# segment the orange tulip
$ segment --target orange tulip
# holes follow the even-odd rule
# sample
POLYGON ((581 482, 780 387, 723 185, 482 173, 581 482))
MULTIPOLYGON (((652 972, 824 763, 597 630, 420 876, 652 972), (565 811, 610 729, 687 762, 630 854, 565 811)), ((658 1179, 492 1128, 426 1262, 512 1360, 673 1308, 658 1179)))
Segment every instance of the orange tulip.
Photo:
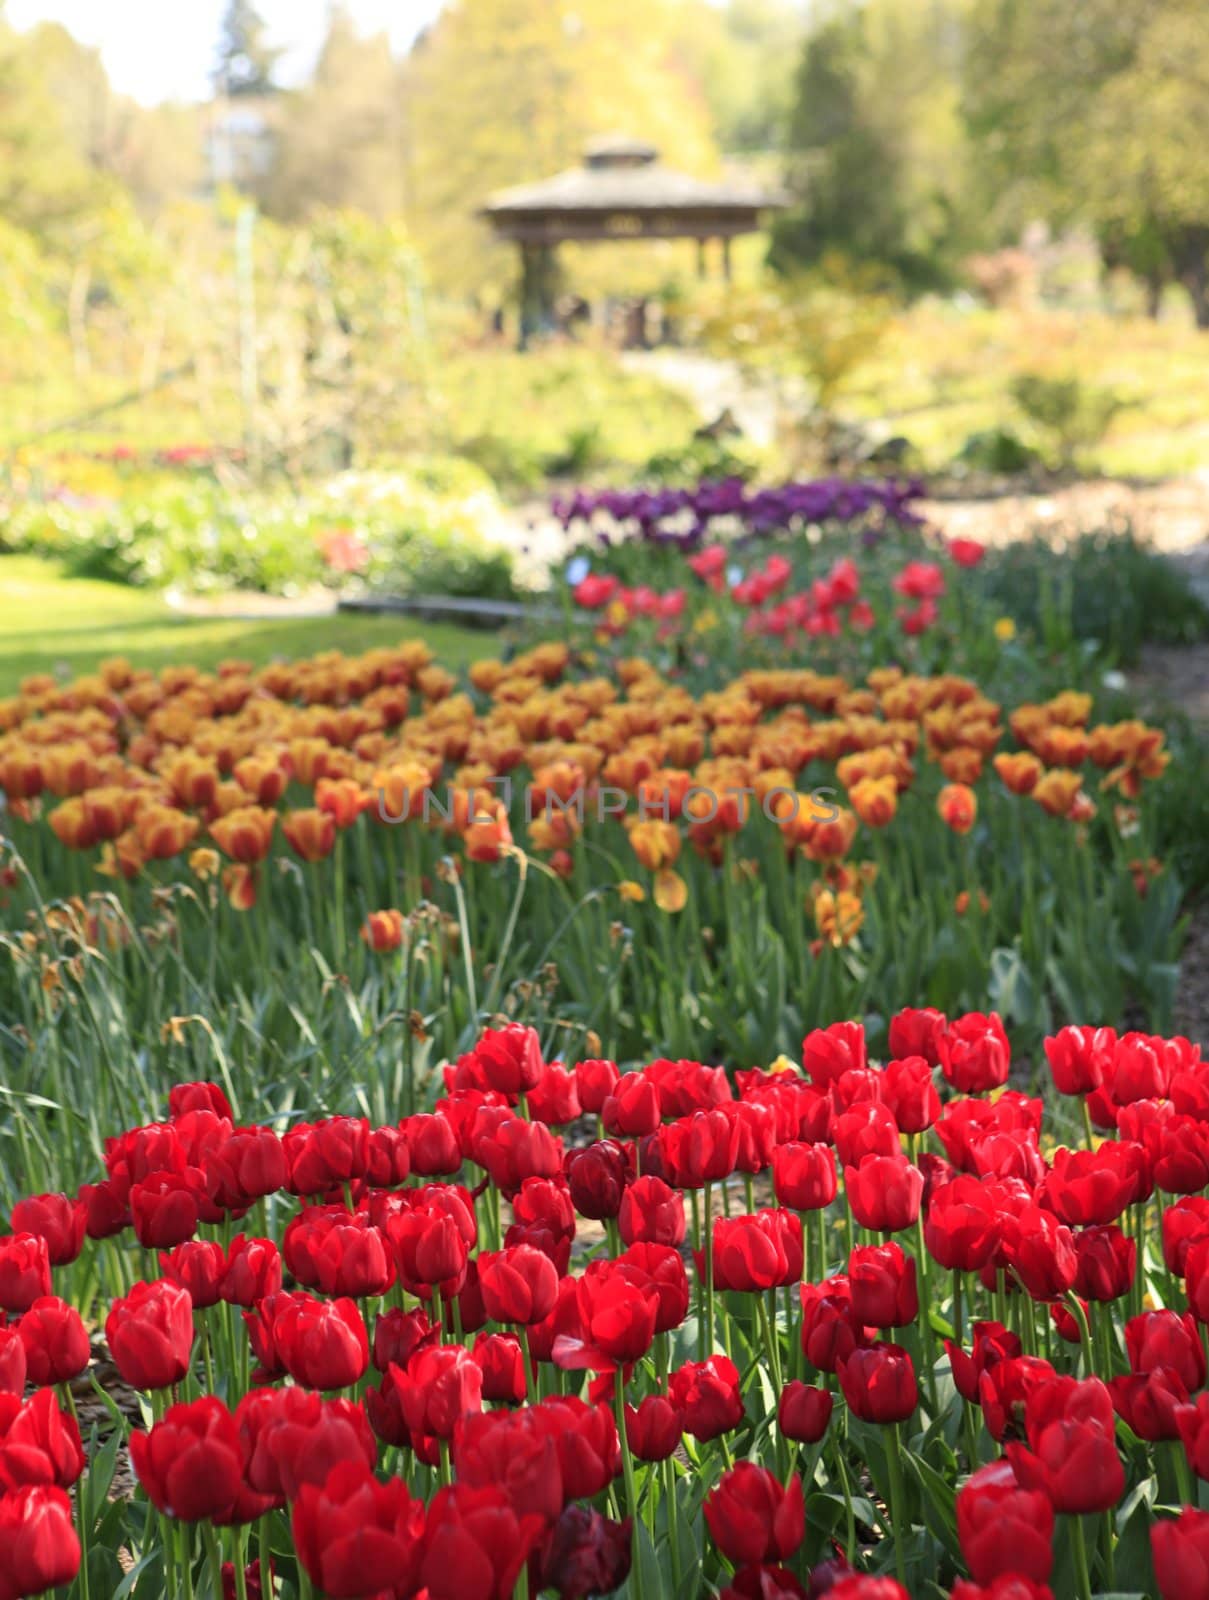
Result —
POLYGON ((859 819, 868 826, 876 828, 886 827, 893 819, 897 810, 897 783, 893 776, 861 778, 849 791, 848 798, 853 810, 859 819))
POLYGON ((375 952, 386 953, 400 948, 404 940, 405 920, 401 911, 391 908, 370 913, 360 931, 361 939, 375 952))
POLYGON ((191 750, 184 750, 172 761, 165 775, 178 805, 198 810, 207 810, 213 806, 221 776, 217 763, 210 757, 200 755, 191 750))
POLYGON ((0 761, 0 787, 11 800, 22 800, 35 798, 42 792, 44 785, 43 761, 31 747, 19 747, 0 761))
POLYGON ((461 833, 467 856, 471 861, 490 863, 498 860, 503 850, 512 844, 513 840, 506 810, 500 802, 496 801, 493 807, 484 805, 480 798, 475 809, 476 818, 481 815, 484 820, 474 820, 461 833))
POLYGON ((139 847, 147 859, 168 859, 184 850, 192 841, 200 827, 199 820, 173 807, 153 802, 142 807, 135 818, 134 825, 139 847))
POLYGON ((1027 751, 1012 753, 1001 753, 995 756, 993 763, 994 769, 1007 789, 1013 794, 1026 795, 1032 792, 1044 769, 1038 757, 1027 751))
POLYGON ((305 860, 312 863, 317 862, 329 856, 334 848, 336 833, 336 819, 329 813, 313 808, 288 811, 282 818, 282 830, 294 851, 305 860))
POLYGON ((316 783, 315 796, 318 809, 332 815, 338 828, 349 828, 373 800, 374 796, 353 779, 346 778, 334 779, 324 777, 316 783))
POLYGON ((73 797, 64 801, 48 814, 48 821, 60 843, 70 849, 84 850, 92 848, 97 842, 97 837, 82 797, 73 797))
POLYGON ((270 809, 254 806, 243 806, 227 813, 213 822, 210 827, 210 834, 224 854, 234 861, 247 865, 260 861, 268 855, 278 814, 270 809))
POLYGON ((944 785, 937 797, 937 810, 942 820, 953 832, 963 835, 972 830, 977 814, 977 797, 968 786, 958 783, 944 785))
POLYGON ((1069 815, 1081 788, 1081 774, 1063 769, 1054 769, 1043 773, 1032 791, 1032 797, 1050 816, 1065 817, 1069 815))
POLYGON ((257 902, 257 882, 255 868, 244 864, 234 864, 223 869, 221 881, 229 903, 233 909, 240 911, 250 910, 257 902))
POLYGON ((264 806, 274 806, 284 793, 288 780, 288 775, 276 759, 270 757, 253 755, 237 761, 234 767, 234 778, 255 803, 264 806))
POLYGON ((638 821, 632 823, 629 828, 630 845, 641 865, 651 871, 657 872, 674 864, 679 856, 682 843, 681 835, 674 824, 657 820, 638 821))

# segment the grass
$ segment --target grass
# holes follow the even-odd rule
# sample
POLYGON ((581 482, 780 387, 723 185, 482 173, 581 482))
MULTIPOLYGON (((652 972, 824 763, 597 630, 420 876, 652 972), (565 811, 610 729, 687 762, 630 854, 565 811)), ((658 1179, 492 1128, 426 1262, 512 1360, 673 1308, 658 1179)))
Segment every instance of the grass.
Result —
POLYGON ((106 657, 125 655, 134 666, 155 668, 182 660, 208 668, 233 655, 262 665, 276 657, 291 657, 333 648, 353 653, 406 638, 424 637, 442 663, 454 667, 494 652, 500 643, 494 634, 440 623, 412 624, 393 618, 368 618, 350 614, 316 618, 284 618, 279 620, 195 618, 178 616, 161 596, 109 583, 66 577, 56 564, 25 556, 0 556, 0 694, 11 694, 25 675, 48 671, 67 675, 90 671, 106 657))

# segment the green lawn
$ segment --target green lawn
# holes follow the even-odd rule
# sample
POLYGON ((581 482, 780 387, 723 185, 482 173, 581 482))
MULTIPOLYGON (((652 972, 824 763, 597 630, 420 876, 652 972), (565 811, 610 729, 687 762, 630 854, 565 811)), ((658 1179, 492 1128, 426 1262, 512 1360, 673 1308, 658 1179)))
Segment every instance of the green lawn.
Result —
POLYGON ((187 662, 210 668, 225 657, 237 656, 262 664, 274 658, 307 655, 329 648, 355 652, 407 638, 423 637, 443 664, 454 667, 493 653, 500 642, 492 633, 441 623, 416 623, 388 618, 364 618, 353 615, 269 621, 196 619, 178 616, 157 594, 108 583, 67 577, 53 564, 26 555, 0 557, 0 695, 13 693, 21 679, 30 673, 52 671, 65 677, 89 671, 108 656, 123 655, 137 667, 158 667, 173 662, 187 662))

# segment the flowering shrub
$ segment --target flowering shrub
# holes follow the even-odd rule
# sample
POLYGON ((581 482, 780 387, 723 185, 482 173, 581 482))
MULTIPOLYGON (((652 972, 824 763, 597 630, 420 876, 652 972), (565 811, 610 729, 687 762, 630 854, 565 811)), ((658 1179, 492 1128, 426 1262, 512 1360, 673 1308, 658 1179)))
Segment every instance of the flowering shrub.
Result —
POLYGON ((1057 1109, 1008 1087, 1010 1051, 998 1016, 909 1009, 892 1017, 886 1058, 872 1061, 859 1023, 812 1029, 793 1062, 743 1072, 667 1058, 626 1073, 609 1060, 547 1061, 536 1031, 514 1022, 488 1031, 448 1066, 435 1109, 377 1125, 357 1114, 251 1123, 216 1082, 177 1083, 163 1120, 110 1137, 98 1182, 19 1201, 0 1246, 0 1504, 5 1594, 15 1600, 66 1584, 73 1596, 118 1593, 125 1561, 141 1594, 463 1600, 472 1595, 808 1596, 880 1600, 1148 1593, 1176 1600, 1203 1592, 1207 1517, 1195 1504, 1194 1479, 1209 1478, 1205 1329, 1209 1316, 1207 1067, 1189 1041, 1070 1025, 1044 1041, 1057 1109), (78 1402, 112 1370, 137 1398, 82 1434, 78 1402), (138 1488, 133 1500, 107 1501, 118 1443, 126 1443, 138 1488), (85 1319, 101 1317, 109 1362, 95 1367, 85 1319))

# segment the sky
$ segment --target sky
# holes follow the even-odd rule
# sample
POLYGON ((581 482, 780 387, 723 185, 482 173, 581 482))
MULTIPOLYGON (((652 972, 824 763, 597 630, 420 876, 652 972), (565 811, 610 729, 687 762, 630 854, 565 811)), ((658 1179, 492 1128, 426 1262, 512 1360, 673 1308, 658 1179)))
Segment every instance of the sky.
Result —
MULTIPOLYGON (((19 30, 43 21, 59 21, 81 42, 98 48, 114 89, 149 105, 165 100, 200 100, 207 97, 216 44, 227 0, 7 0, 3 16, 19 30)), ((277 76, 285 83, 303 81, 314 63, 326 31, 329 0, 258 0, 258 9, 270 32, 272 43, 284 49, 277 76)), ((388 31, 397 50, 403 51, 440 8, 442 0, 347 0, 347 8, 361 32, 388 31)))

